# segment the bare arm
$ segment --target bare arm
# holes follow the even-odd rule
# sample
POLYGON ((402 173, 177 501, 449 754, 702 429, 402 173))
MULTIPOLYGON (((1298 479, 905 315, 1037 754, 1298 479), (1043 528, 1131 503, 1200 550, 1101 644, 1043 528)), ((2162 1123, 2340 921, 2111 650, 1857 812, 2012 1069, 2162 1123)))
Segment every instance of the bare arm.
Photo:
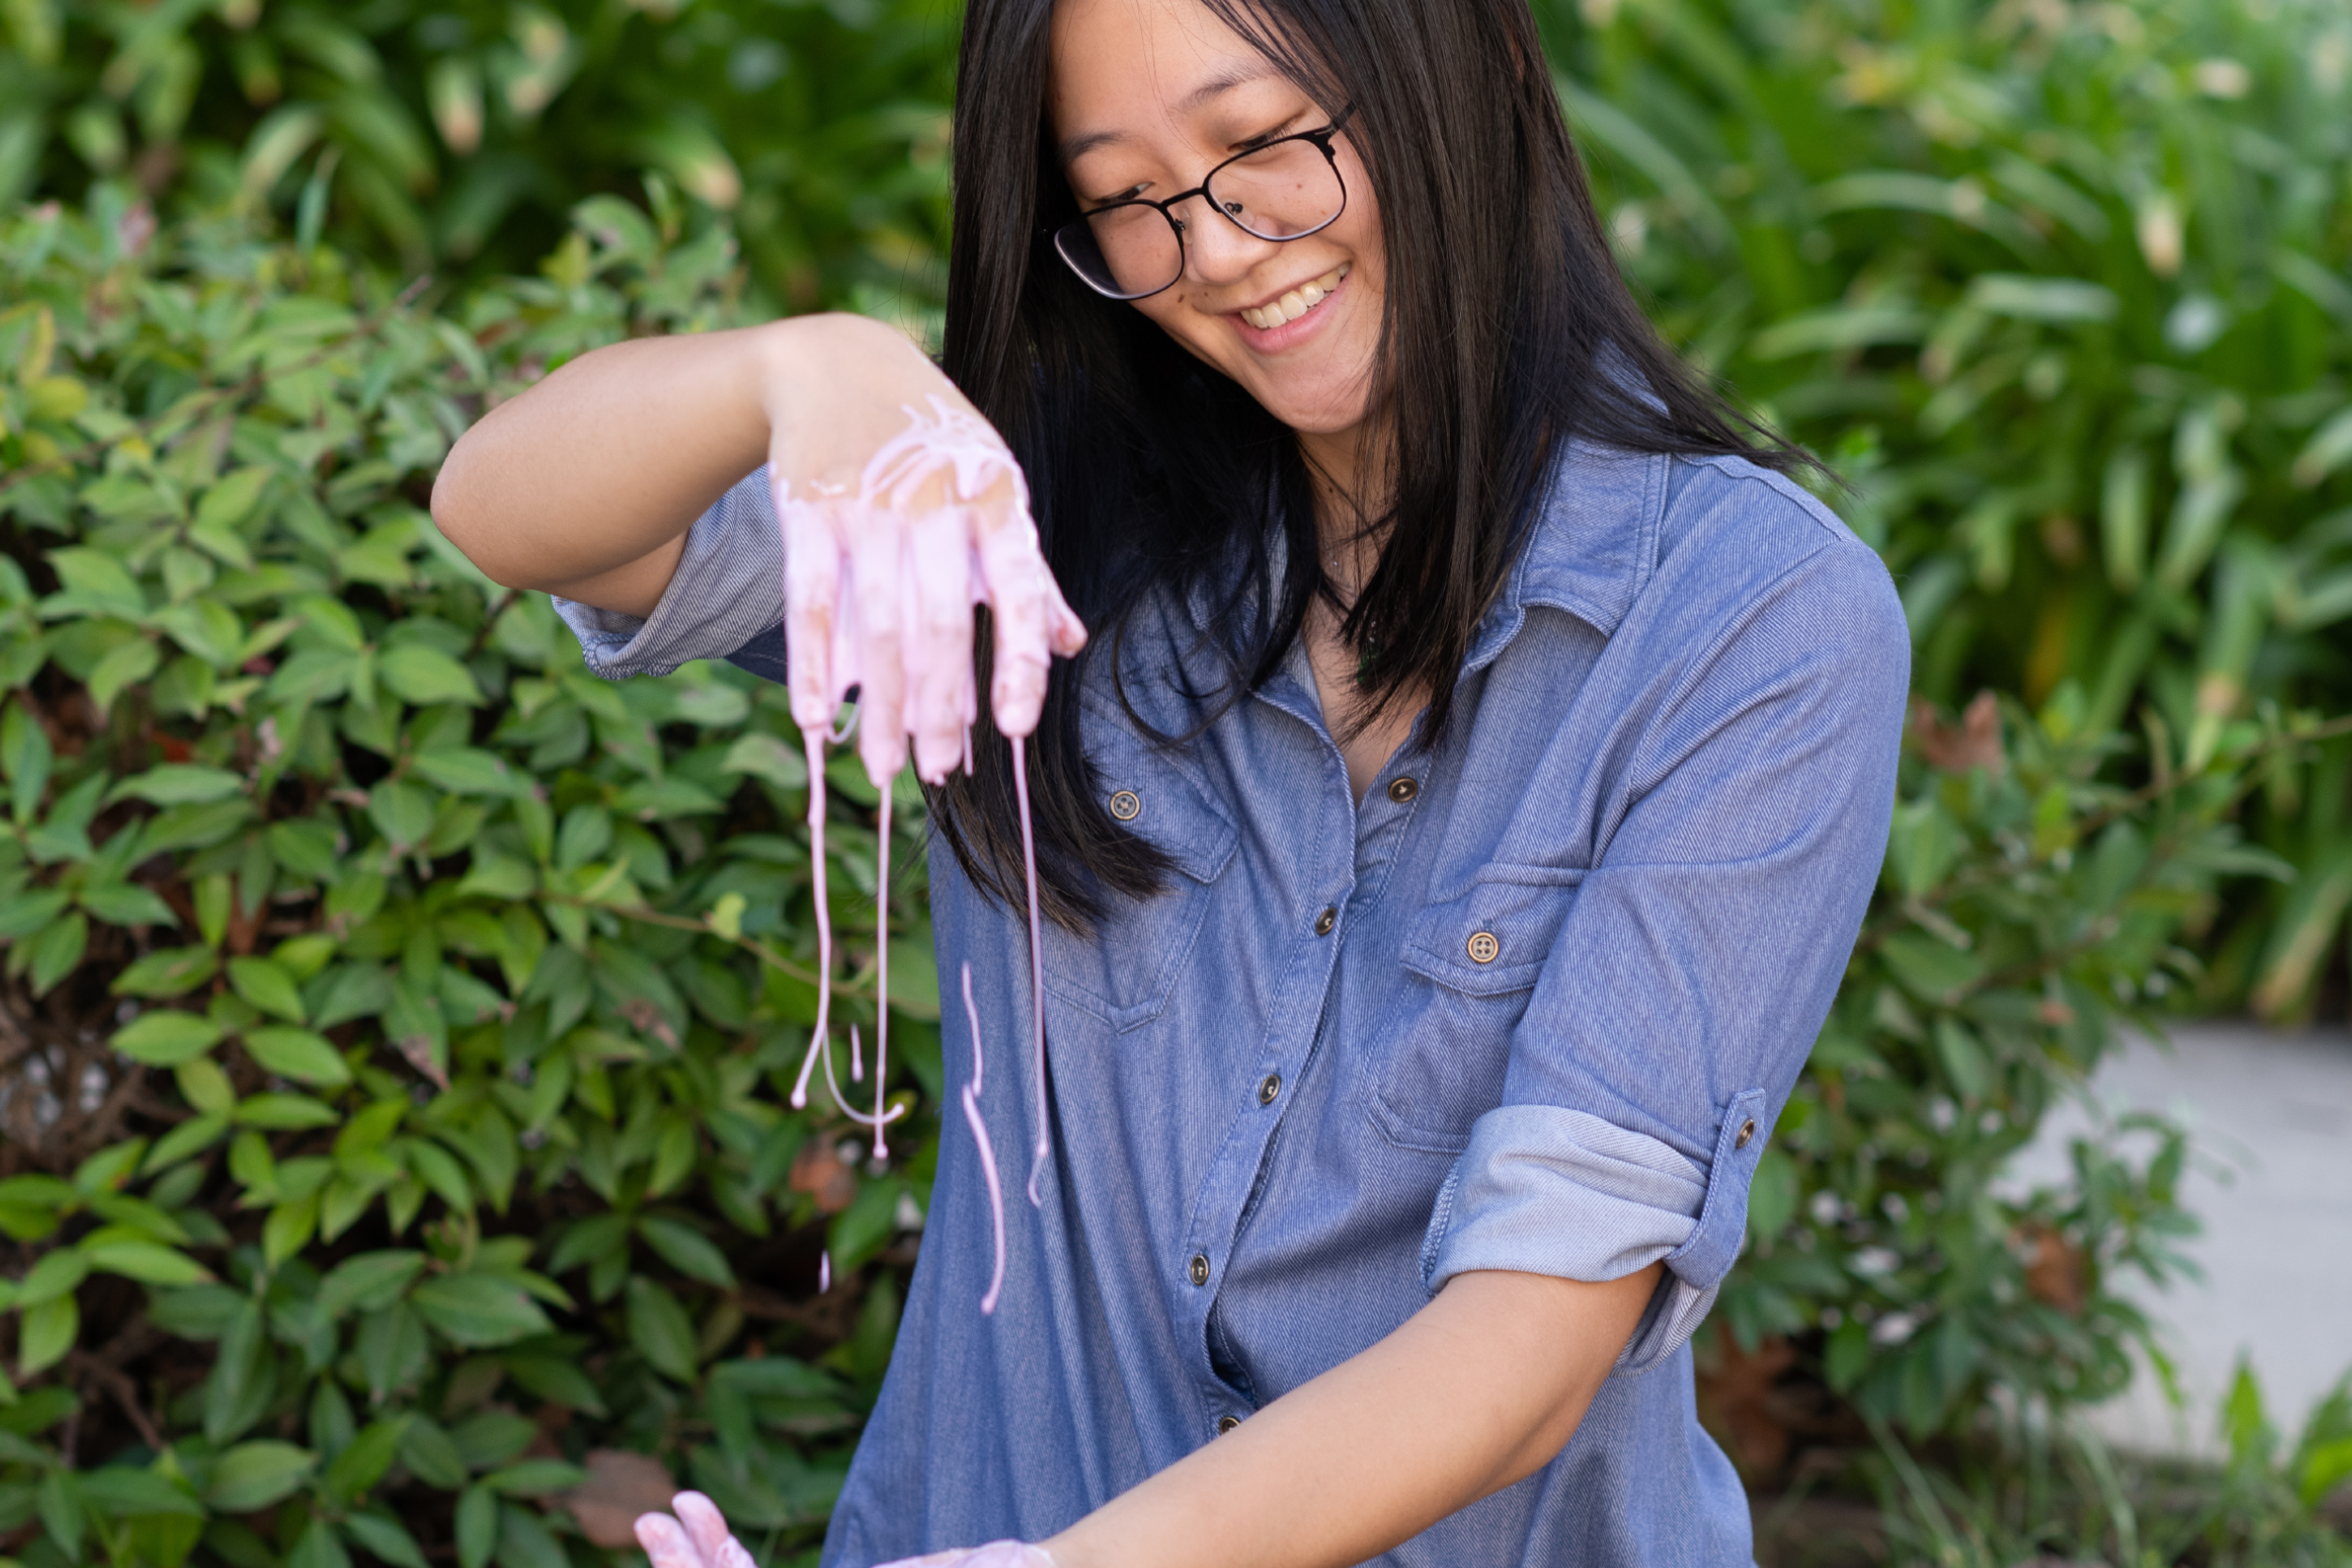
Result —
POLYGON ((1476 1271, 1454 1277, 1429 1305, 1384 1340, 1268 1406, 1232 1432, 1136 1486, 1045 1544, 1058 1568, 1344 1568, 1384 1552, 1446 1516, 1538 1470, 1566 1446, 1639 1322, 1661 1272, 1655 1264, 1623 1279, 1598 1285, 1529 1274, 1476 1271))
POLYGON ((866 455, 905 424, 904 405, 953 388, 905 338, 884 325, 848 315, 798 317, 734 331, 628 341, 585 354, 486 415, 454 447, 436 482, 432 511, 439 529, 492 578, 511 587, 554 592, 605 609, 643 615, 652 610, 675 568, 689 527, 729 487, 772 457, 790 478, 853 483, 866 455))

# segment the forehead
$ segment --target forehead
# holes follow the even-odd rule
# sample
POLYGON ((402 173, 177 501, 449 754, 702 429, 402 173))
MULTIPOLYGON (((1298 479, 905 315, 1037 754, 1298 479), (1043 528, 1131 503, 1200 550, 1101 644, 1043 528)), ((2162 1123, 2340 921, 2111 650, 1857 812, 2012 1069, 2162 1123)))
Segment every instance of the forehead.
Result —
POLYGON ((1126 136, 1144 125, 1183 120, 1210 109, 1255 84, 1287 85, 1278 69, 1258 50, 1197 0, 1056 0, 1051 25, 1050 107, 1065 160, 1126 136))

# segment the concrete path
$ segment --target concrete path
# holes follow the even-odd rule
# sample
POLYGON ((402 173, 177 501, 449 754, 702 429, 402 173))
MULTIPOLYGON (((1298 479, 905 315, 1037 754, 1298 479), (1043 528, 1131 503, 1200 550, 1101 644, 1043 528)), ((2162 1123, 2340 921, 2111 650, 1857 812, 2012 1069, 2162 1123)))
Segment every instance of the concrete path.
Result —
MULTIPOLYGON (((2145 1370, 2128 1393, 2092 1415, 2092 1424, 2113 1443, 2131 1449, 2214 1455, 2217 1450, 2217 1414, 2242 1354, 2249 1357, 2275 1424, 2291 1439, 2311 1407, 2352 1367, 2352 1034, 2342 1030, 2287 1036, 2242 1022, 2178 1025, 2169 1049, 2137 1039, 2110 1058, 2094 1080, 2093 1094, 2111 1113, 2139 1108, 2166 1112, 2193 1129, 2195 1153, 2183 1201, 2204 1221, 2204 1233, 2184 1248, 2207 1277, 2139 1293, 2175 1360, 2189 1408, 2176 1413, 2145 1370)), ((2085 1124, 2080 1112, 2052 1117, 2039 1144, 2020 1160, 2017 1175, 2037 1180, 2063 1174, 2066 1139, 2085 1124)))

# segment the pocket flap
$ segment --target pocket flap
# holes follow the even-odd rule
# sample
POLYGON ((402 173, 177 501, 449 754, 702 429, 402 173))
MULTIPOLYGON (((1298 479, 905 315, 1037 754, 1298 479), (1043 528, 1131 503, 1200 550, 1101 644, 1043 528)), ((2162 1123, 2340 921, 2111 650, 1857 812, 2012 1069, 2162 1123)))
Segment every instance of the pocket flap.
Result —
POLYGON ((1099 798, 1092 803, 1123 830, 1134 832, 1166 853, 1179 871, 1197 883, 1208 884, 1221 873, 1238 845, 1237 831, 1216 793, 1170 749, 1156 746, 1136 732, 1132 721, 1089 703, 1087 707, 1086 743, 1099 798))
POLYGON ((1405 942, 1404 966, 1438 983, 1470 995, 1497 995, 1532 988, 1538 978, 1584 874, 1581 869, 1541 866, 1490 865, 1459 898, 1425 907, 1414 919, 1405 942))

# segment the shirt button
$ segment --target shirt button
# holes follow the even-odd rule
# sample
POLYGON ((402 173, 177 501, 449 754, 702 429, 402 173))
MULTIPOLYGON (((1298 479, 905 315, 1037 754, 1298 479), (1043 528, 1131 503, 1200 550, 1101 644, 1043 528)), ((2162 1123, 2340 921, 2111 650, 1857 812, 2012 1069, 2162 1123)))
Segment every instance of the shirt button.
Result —
POLYGON ((1108 809, 1115 818, 1123 822, 1132 821, 1139 816, 1142 806, 1138 794, 1128 790, 1121 790, 1113 794, 1108 800, 1108 809))
POLYGON ((1269 1074, 1259 1086, 1258 1095, 1261 1105, 1271 1105, 1279 1094, 1282 1081, 1279 1074, 1269 1074))
POLYGON ((1481 965, 1492 963, 1499 957, 1500 942, 1491 932, 1478 931, 1470 938, 1467 944, 1468 953, 1473 961, 1481 965))
POLYGON ((1210 1275, 1210 1261, 1204 1255, 1195 1255, 1190 1260, 1188 1272, 1189 1278, 1195 1287, 1202 1287, 1207 1284, 1210 1275))
POLYGON ((1752 1118, 1745 1121, 1735 1138, 1735 1149, 1746 1147, 1753 1138, 1756 1131, 1756 1122, 1752 1118))
POLYGON ((1389 798, 1394 802, 1401 804, 1409 802, 1416 798, 1419 788, 1417 781, 1409 777, 1400 777, 1392 782, 1387 791, 1389 798))
POLYGON ((1220 1417, 1217 1421, 1216 1430, 1219 1436, 1229 1433, 1237 1428, 1241 1423, 1240 1418, 1229 1414, 1220 1417))
POLYGON ((1313 926, 1314 934, 1319 937, 1328 935, 1335 927, 1337 915, 1336 907, 1327 907, 1318 916, 1313 926))

